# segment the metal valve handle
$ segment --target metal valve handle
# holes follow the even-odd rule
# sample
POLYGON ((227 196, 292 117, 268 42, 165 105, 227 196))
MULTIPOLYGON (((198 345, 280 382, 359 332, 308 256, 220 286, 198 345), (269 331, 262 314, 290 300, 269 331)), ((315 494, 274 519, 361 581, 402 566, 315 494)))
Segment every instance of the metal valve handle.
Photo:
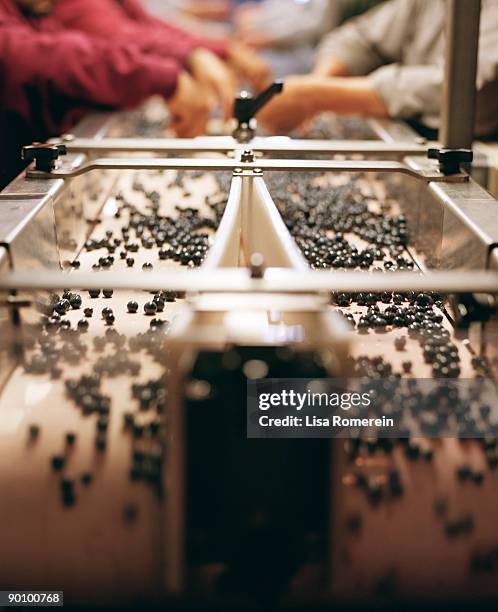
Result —
POLYGON ((246 91, 242 91, 235 101, 234 106, 234 115, 239 123, 248 123, 274 96, 282 92, 283 88, 283 81, 274 81, 267 89, 260 93, 257 97, 253 98, 250 93, 246 91))
POLYGON ((254 98, 248 91, 242 91, 239 96, 235 99, 234 106, 234 116, 237 121, 237 126, 233 135, 240 142, 248 142, 254 136, 255 130, 251 125, 251 121, 258 112, 276 95, 282 92, 284 85, 282 81, 274 81, 269 87, 254 98))

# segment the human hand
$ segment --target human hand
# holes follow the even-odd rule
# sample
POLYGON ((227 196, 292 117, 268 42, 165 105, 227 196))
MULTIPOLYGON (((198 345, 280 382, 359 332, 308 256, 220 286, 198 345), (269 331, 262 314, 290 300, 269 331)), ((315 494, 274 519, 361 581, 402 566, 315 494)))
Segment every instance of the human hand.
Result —
POLYGON ((202 86, 191 76, 186 72, 179 74, 176 90, 174 94, 168 101, 168 108, 172 116, 172 122, 171 127, 179 137, 192 137, 197 136, 206 132, 207 124, 212 108, 212 103, 210 97, 202 86))
POLYGON ((223 110, 224 119, 228 120, 232 114, 233 105, 237 90, 235 77, 227 65, 211 52, 205 49, 196 49, 190 57, 190 65, 194 78, 198 81, 200 85, 220 102, 223 110))

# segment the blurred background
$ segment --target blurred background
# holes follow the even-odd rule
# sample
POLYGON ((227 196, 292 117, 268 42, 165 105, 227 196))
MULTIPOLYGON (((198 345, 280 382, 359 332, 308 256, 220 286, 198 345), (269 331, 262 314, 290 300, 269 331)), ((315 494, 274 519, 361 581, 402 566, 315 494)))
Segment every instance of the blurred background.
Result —
MULTIPOLYGON (((266 133, 285 134, 308 122, 321 112, 402 119, 411 123, 421 134, 432 138, 437 135, 444 69, 444 28, 448 14, 444 0, 0 0, 0 181, 4 186, 22 167, 19 157, 20 146, 66 132, 90 111, 136 108, 152 95, 161 98, 170 115, 169 132, 181 137, 207 133, 209 117, 230 120, 234 97, 242 86, 258 93, 274 79, 285 79, 284 92, 259 115, 266 133)), ((475 128, 477 135, 491 140, 498 131, 498 2, 483 0, 477 78, 478 97, 475 128)))

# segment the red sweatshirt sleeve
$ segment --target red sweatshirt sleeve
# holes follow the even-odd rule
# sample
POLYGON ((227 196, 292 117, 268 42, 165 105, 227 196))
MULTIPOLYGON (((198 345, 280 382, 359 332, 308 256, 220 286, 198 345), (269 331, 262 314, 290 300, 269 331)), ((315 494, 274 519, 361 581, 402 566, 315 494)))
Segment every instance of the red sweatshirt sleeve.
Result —
POLYGON ((64 27, 107 39, 136 45, 144 52, 174 59, 186 67, 190 55, 196 48, 207 48, 221 57, 225 57, 227 53, 226 43, 193 36, 185 31, 150 15, 134 0, 65 0, 57 2, 49 19, 58 21, 64 27))
POLYGON ((4 86, 0 94, 2 106, 7 109, 11 108, 21 114, 28 114, 29 107, 25 92, 29 87, 46 88, 55 93, 70 97, 82 103, 122 108, 135 106, 153 94, 171 95, 174 91, 181 68, 176 61, 145 55, 136 46, 113 44, 89 38, 83 34, 72 32, 63 32, 51 34, 35 32, 21 24, 13 24, 0 27, 0 69, 4 86))

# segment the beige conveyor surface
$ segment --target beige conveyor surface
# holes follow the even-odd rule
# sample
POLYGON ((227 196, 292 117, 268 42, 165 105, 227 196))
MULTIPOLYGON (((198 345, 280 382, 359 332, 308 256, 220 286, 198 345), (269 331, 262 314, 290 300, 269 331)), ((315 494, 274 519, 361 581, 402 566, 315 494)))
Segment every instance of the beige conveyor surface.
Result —
MULTIPOLYGON (((3 555, 0 564, 0 574, 11 586, 23 586, 28 578, 32 586, 55 586, 84 599, 91 591, 91 599, 158 592, 161 582, 161 504, 165 503, 148 484, 129 480, 131 446, 151 449, 157 442, 145 436, 137 441, 123 429, 123 413, 137 410, 137 402, 131 398, 129 375, 103 379, 102 391, 110 396, 112 405, 106 451, 95 449, 95 416, 84 416, 65 395, 64 381, 90 372, 90 364, 102 355, 93 351, 91 339, 104 333, 106 326, 99 313, 110 305, 116 315, 115 328, 128 338, 149 328, 150 317, 143 315, 142 306, 150 297, 143 293, 118 292, 110 299, 92 299, 84 291, 82 309, 69 311, 68 318, 74 327, 87 306, 95 309, 84 341, 89 345, 87 356, 79 365, 64 365, 60 380, 26 373, 19 366, 0 397, 1 437, 0 487, 6 492, 0 510, 3 555), (64 474, 76 479, 76 503, 68 508, 61 503, 60 475, 51 468, 51 456, 64 451, 66 432, 76 432, 76 442, 68 451, 64 474), (140 311, 134 315, 125 313, 128 300, 137 299, 140 311), (84 471, 93 473, 93 482, 86 487, 78 481, 84 471), (29 426, 38 423, 41 432, 36 440, 29 439, 29 426)), ((363 587, 374 589, 379 580, 394 573, 401 592, 417 592, 420 588, 445 591, 448 587, 465 593, 481 588, 493 590, 493 582, 486 577, 470 579, 469 564, 473 551, 497 544, 493 510, 497 500, 496 475, 486 470, 483 484, 458 484, 454 469, 464 460, 476 468, 484 468, 484 456, 475 442, 422 442, 435 450, 432 463, 409 461, 400 447, 390 456, 359 457, 353 467, 346 461, 340 441, 335 446, 331 548, 333 552, 333 590, 350 594, 363 587), (398 466, 403 476, 405 492, 402 498, 373 507, 351 483, 351 472, 378 474, 381 483, 388 467, 398 466), (434 500, 447 497, 449 517, 471 512, 476 522, 472 532, 452 539, 444 534, 444 520, 434 514, 434 500), (362 514, 362 527, 353 534, 345 526, 351 515, 362 514)), ((135 180, 161 193, 161 213, 172 214, 174 205, 203 207, 204 197, 216 193, 216 183, 210 176, 185 180, 190 197, 174 186, 164 190, 166 176, 153 172, 138 176, 123 172, 115 189, 138 208, 145 204, 144 195, 132 189, 135 180)), ((406 335, 406 329, 388 333, 362 335, 354 345, 354 355, 383 356, 399 372, 401 357, 413 360, 413 377, 427 377, 431 375, 416 341, 409 339, 402 355, 394 349, 394 335, 406 335)), ((115 219, 116 200, 110 197, 91 236, 100 239, 108 229, 117 234, 126 218, 115 219)), ((140 374, 132 381, 143 382, 159 377, 164 368, 142 352, 130 357, 140 362, 140 374)), ((155 269, 174 264, 158 261, 157 250, 140 249, 135 256, 135 269, 150 261, 155 269)), ((471 355, 466 345, 459 344, 463 376, 472 376, 471 355)), ((103 251, 80 253, 81 270, 90 270, 103 251)), ((159 318, 171 321, 183 303, 167 303, 159 318)), ((366 179, 363 188, 383 197, 378 185, 366 179)), ((117 254, 113 270, 129 270, 117 254)), ((361 313, 363 309, 354 305, 340 310, 361 313)), ((137 417, 146 423, 150 417, 146 410, 137 417)))

